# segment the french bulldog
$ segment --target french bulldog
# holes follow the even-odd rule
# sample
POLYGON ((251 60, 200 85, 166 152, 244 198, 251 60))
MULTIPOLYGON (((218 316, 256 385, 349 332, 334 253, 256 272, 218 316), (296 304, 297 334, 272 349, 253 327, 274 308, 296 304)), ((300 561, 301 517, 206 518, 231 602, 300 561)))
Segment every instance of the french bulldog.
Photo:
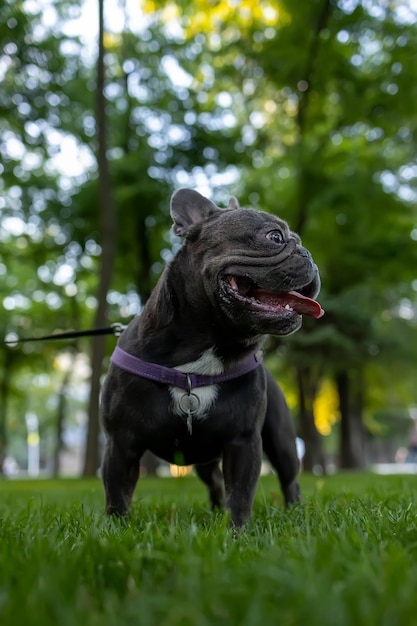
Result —
POLYGON ((170 463, 195 466, 196 473, 207 486, 212 507, 226 506, 230 513, 231 525, 239 527, 247 523, 250 517, 264 453, 277 473, 286 505, 300 500, 295 432, 283 393, 261 361, 260 348, 266 334, 287 335, 301 328, 303 315, 319 319, 324 311, 315 300, 320 288, 319 272, 310 254, 285 221, 269 213, 241 208, 235 198, 231 198, 227 209, 221 209, 194 190, 180 189, 171 198, 172 231, 185 242, 163 272, 141 314, 132 320, 120 337, 103 387, 101 409, 106 441, 102 465, 106 510, 109 514, 127 515, 138 478, 140 460, 146 449, 170 463))

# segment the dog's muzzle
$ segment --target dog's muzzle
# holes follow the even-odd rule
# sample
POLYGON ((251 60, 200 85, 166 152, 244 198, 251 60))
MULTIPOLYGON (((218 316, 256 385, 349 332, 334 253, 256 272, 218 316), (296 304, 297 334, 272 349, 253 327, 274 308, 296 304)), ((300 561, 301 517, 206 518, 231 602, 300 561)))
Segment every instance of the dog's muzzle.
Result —
POLYGON ((221 292, 231 301, 235 301, 237 304, 246 308, 250 311, 271 314, 281 315, 290 312, 294 312, 299 315, 306 315, 313 318, 318 319, 325 314, 319 303, 305 294, 316 290, 312 282, 299 290, 281 291, 276 291, 262 288, 248 278, 226 273, 220 277, 219 283, 221 292))

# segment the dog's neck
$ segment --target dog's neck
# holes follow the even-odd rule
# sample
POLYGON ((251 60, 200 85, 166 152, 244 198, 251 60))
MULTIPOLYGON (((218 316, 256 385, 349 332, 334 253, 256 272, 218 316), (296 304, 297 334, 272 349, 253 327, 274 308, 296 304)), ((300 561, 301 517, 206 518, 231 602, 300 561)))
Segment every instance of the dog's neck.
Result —
POLYGON ((175 367, 198 360, 205 352, 210 351, 223 361, 226 367, 231 367, 257 349, 261 344, 263 337, 259 336, 250 337, 238 331, 218 313, 212 310, 204 316, 201 308, 195 305, 197 298, 188 296, 186 283, 171 280, 169 267, 164 273, 146 304, 142 313, 138 318, 135 337, 129 338, 129 343, 122 342, 127 346, 134 341, 133 350, 145 360, 152 360, 157 363, 175 367))

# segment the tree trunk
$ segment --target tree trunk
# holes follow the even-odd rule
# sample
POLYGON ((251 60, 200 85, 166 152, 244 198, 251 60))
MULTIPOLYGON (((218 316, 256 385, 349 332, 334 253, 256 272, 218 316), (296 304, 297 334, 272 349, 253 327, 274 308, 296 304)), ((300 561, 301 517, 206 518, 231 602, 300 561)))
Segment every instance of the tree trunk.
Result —
MULTIPOLYGON (((298 135, 297 144, 298 156, 297 160, 298 164, 298 196, 296 204, 294 227, 296 232, 301 236, 308 219, 308 206, 311 193, 309 184, 306 178, 305 163, 305 137, 307 129, 307 120, 310 104, 310 96, 313 89, 315 76, 315 68, 318 58, 322 32, 326 29, 332 10, 332 4, 331 0, 323 0, 322 4, 318 11, 316 22, 312 29, 310 43, 306 58, 307 60, 303 75, 299 76, 304 85, 304 90, 299 92, 299 102, 297 116, 297 121, 298 135)), ((311 154, 307 154, 307 160, 311 158, 311 154)))
POLYGON ((151 291, 151 268, 152 266, 151 255, 149 247, 149 240, 147 235, 146 222, 144 216, 138 219, 137 226, 137 236, 139 255, 139 268, 137 284, 137 289, 140 299, 141 305, 144 306, 150 295, 151 291))
POLYGON ((0 383, 0 475, 3 474, 3 464, 6 456, 7 450, 7 407, 10 389, 10 385, 12 369, 13 354, 11 350, 5 347, 5 356, 2 377, 0 383))
POLYGON ((338 391, 341 417, 340 428, 340 445, 339 464, 341 469, 362 469, 365 465, 365 436, 362 418, 362 386, 360 380, 356 381, 356 388, 351 376, 348 371, 342 370, 336 374, 336 383, 338 391))
POLYGON ((322 473, 326 473, 326 459, 320 434, 317 430, 314 420, 313 402, 317 391, 317 383, 314 379, 311 368, 297 366, 297 379, 299 402, 300 433, 306 447, 305 454, 303 461, 303 468, 307 471, 313 471, 322 473))
POLYGON ((71 367, 64 375, 58 397, 57 418, 55 436, 55 441, 52 471, 54 477, 58 477, 60 472, 60 456, 63 446, 62 433, 63 435, 63 428, 66 414, 67 396, 68 387, 72 369, 71 367))
MULTIPOLYGON (((107 156, 107 132, 104 89, 105 84, 104 69, 104 0, 99 0, 99 49, 97 65, 97 131, 98 153, 99 183, 100 239, 100 243, 102 250, 99 274, 99 281, 97 297, 97 309, 95 319, 95 328, 104 327, 107 323, 107 294, 109 290, 113 273, 116 244, 116 209, 114 200, 107 156)), ((106 336, 96 336, 92 342, 91 369, 92 367, 90 394, 88 412, 88 426, 85 458, 83 476, 95 475, 99 465, 99 435, 100 431, 99 416, 99 396, 103 361, 105 356, 106 336)))

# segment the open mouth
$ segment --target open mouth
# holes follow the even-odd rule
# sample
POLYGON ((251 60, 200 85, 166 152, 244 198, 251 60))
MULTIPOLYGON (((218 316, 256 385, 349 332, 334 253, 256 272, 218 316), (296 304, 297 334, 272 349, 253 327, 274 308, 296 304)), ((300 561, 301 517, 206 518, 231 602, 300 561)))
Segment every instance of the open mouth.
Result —
POLYGON ((255 312, 258 311, 267 314, 282 315, 295 313, 299 315, 306 315, 313 318, 318 319, 324 315, 324 311, 318 302, 304 295, 303 291, 310 293, 309 284, 298 290, 286 291, 273 291, 262 289, 246 277, 241 277, 229 274, 225 274, 221 279, 222 287, 229 297, 240 302, 244 306, 255 312))

